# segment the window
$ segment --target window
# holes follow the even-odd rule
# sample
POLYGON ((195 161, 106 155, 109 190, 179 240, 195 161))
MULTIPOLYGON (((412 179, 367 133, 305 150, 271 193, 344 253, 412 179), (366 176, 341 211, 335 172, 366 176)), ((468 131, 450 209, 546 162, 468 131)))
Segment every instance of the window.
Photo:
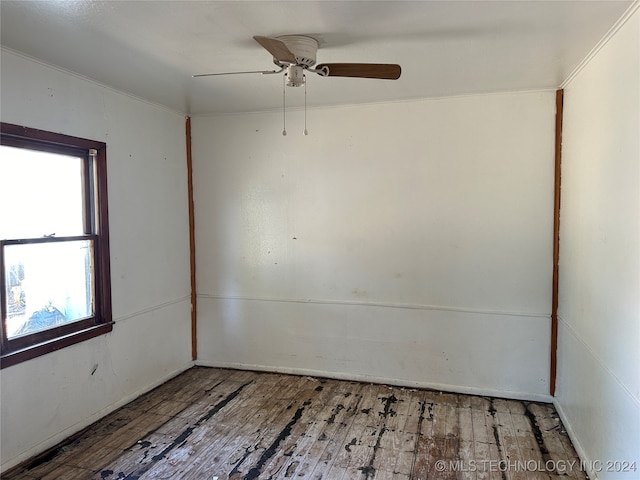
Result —
POLYGON ((112 330, 106 168, 106 147, 104 143, 2 123, 0 147, 0 253, 1 365, 4 368, 108 332, 112 330))

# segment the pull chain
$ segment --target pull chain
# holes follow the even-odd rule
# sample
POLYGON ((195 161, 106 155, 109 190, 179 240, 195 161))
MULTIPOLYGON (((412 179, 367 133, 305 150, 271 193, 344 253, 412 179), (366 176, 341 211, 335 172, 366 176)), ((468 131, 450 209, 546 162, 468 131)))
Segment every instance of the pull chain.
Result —
POLYGON ((307 124, 306 122, 307 118, 307 91, 306 76, 305 74, 304 89, 304 135, 306 136, 308 135, 307 124))
POLYGON ((282 135, 285 136, 287 135, 286 128, 286 112, 285 91, 285 80, 286 74, 282 76, 283 80, 283 128, 282 135))

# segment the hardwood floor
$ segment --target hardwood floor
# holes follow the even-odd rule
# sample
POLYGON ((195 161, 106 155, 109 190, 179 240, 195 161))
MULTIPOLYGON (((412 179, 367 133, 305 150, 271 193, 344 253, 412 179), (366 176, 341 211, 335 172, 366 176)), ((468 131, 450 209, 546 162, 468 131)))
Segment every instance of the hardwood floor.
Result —
POLYGON ((276 374, 195 367, 104 418, 50 452, 7 474, 5 479, 173 479, 221 480, 238 479, 425 480, 429 479, 502 480, 585 478, 575 451, 552 405, 372 384, 276 374))

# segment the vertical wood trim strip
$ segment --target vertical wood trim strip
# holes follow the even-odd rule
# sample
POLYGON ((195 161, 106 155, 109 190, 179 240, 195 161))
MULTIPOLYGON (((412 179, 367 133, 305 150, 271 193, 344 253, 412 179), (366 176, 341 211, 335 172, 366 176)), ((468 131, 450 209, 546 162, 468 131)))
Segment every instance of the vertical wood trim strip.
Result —
POLYGON ((556 94, 555 142, 554 190, 553 242, 553 265, 552 288, 551 328, 550 387, 550 395, 554 396, 556 388, 557 356, 558 316, 559 260, 559 240, 560 218, 561 196, 561 164, 562 142, 563 114, 563 89, 557 89, 556 94))
POLYGON ((194 205, 193 186, 193 170, 192 159, 191 136, 191 118, 186 116, 186 145, 187 165, 188 187, 188 203, 189 225, 190 253, 190 271, 191 293, 191 336, 192 360, 197 360, 197 300, 196 277, 195 235, 194 205))
POLYGON ((107 166, 107 145, 102 145, 97 151, 97 155, 94 161, 94 166, 96 170, 97 194, 97 212, 94 213, 97 215, 97 232, 100 252, 98 276, 96 278, 97 286, 100 290, 99 307, 102 318, 102 322, 110 324, 112 320, 111 277, 110 266, 110 251, 109 220, 107 166))

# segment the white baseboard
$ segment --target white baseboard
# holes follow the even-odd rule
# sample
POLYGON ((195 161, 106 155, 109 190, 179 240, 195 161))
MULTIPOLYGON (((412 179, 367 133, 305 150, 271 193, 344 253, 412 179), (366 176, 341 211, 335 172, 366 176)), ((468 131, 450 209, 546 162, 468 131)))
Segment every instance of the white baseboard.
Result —
POLYGON ((402 387, 430 389, 448 392, 520 400, 552 403, 553 397, 548 395, 500 390, 487 389, 475 387, 433 383, 403 379, 340 372, 295 368, 272 366, 257 365, 226 362, 216 362, 200 360, 196 360, 195 365, 199 366, 268 372, 328 378, 342 380, 391 385, 402 387))
POLYGON ((63 430, 43 441, 26 451, 10 459, 0 467, 0 473, 3 473, 16 466, 55 446, 71 436, 99 420, 105 416, 164 383, 194 366, 194 362, 190 361, 184 365, 140 389, 126 396, 77 423, 63 430))
POLYGON ((590 480, 598 480, 599 476, 597 472, 592 469, 593 464, 587 456, 586 453, 574 431, 570 422, 558 400, 554 396, 553 400, 553 404, 572 443, 581 461, 582 461, 587 474, 590 480))

